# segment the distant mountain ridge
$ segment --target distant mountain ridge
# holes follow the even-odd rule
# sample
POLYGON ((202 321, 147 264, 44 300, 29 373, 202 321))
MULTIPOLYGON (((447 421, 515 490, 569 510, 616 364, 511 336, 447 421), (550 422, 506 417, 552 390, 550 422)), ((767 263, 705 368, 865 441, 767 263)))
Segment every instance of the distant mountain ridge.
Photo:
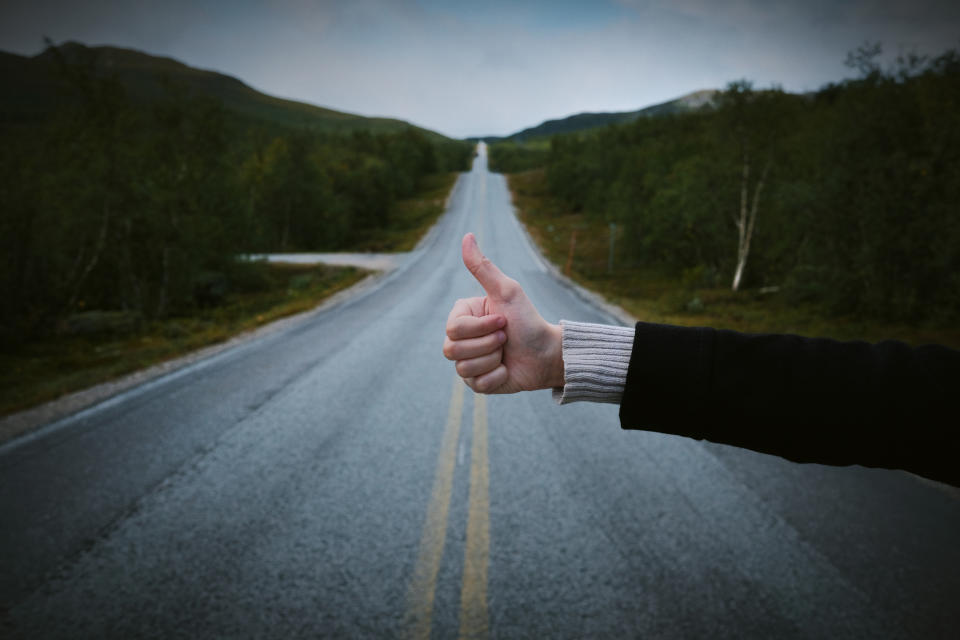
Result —
POLYGON ((195 68, 169 57, 157 56, 135 50, 110 46, 88 46, 74 42, 69 42, 30 57, 0 51, 0 118, 4 123, 35 121, 54 111, 64 96, 62 79, 57 75, 58 56, 70 64, 88 64, 100 75, 115 75, 132 99, 149 102, 162 98, 165 94, 165 78, 197 95, 211 97, 221 101, 227 110, 242 117, 254 119, 281 127, 309 127, 319 131, 342 132, 361 130, 381 133, 413 128, 436 138, 446 138, 440 134, 397 119, 362 116, 268 95, 254 89, 235 77, 213 71, 195 68))
POLYGON ((703 89, 685 95, 675 99, 643 108, 635 111, 621 112, 585 112, 558 119, 548 120, 536 126, 525 129, 505 137, 484 137, 487 142, 504 141, 521 142, 535 138, 542 138, 558 134, 571 133, 599 127, 630 122, 640 118, 692 111, 709 105, 718 91, 713 89, 703 89))

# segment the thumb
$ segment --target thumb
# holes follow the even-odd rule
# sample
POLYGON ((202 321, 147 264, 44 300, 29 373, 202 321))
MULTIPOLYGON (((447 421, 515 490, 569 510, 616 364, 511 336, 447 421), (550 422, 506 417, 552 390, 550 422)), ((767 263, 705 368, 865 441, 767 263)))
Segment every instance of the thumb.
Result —
POLYGON ((508 279, 491 261, 482 254, 473 233, 467 233, 462 240, 462 255, 464 264, 479 282, 489 296, 497 298, 502 297, 503 291, 503 286, 508 279))

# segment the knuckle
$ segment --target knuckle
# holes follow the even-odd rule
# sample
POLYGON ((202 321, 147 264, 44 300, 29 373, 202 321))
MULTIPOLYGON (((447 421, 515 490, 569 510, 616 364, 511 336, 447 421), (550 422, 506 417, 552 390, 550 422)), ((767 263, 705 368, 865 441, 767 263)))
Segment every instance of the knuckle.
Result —
POLYGON ((451 360, 455 359, 455 346, 453 342, 447 337, 444 342, 443 349, 443 353, 446 358, 451 360))
POLYGON ((505 299, 509 299, 515 297, 523 290, 517 281, 507 277, 501 285, 501 294, 505 299))
POLYGON ((477 391, 485 394, 490 392, 494 387, 493 381, 488 377, 476 380, 475 383, 477 387, 477 391))

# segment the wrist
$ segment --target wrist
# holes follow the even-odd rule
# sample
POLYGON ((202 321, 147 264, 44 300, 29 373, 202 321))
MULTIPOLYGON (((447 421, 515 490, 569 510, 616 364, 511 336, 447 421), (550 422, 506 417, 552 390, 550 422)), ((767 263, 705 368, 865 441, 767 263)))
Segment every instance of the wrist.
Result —
POLYGON ((558 324, 548 324, 549 337, 548 346, 548 372, 546 388, 562 388, 565 383, 564 364, 562 346, 562 326, 558 324))
POLYGON ((555 389, 554 398, 561 404, 583 400, 616 403, 621 401, 632 352, 635 328, 579 322, 562 321, 561 348, 564 378, 562 391, 555 389))

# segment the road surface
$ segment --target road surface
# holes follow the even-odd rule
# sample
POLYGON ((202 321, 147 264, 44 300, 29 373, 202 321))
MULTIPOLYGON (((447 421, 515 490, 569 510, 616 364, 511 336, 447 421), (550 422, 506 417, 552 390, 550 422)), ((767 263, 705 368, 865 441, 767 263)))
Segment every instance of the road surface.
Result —
POLYGON ((476 397, 459 382, 441 352, 444 321, 454 299, 481 292, 459 260, 460 237, 475 230, 486 253, 522 285, 547 319, 607 320, 547 274, 527 244, 512 213, 503 176, 488 173, 483 152, 456 185, 449 210, 428 242, 370 291, 308 321, 192 365, 4 446, 0 451, 0 634, 4 638, 265 637, 740 638, 955 637, 960 625, 960 504, 954 492, 900 472, 794 464, 755 453, 658 434, 620 431, 615 406, 585 404, 556 407, 547 391, 504 397, 476 397))

